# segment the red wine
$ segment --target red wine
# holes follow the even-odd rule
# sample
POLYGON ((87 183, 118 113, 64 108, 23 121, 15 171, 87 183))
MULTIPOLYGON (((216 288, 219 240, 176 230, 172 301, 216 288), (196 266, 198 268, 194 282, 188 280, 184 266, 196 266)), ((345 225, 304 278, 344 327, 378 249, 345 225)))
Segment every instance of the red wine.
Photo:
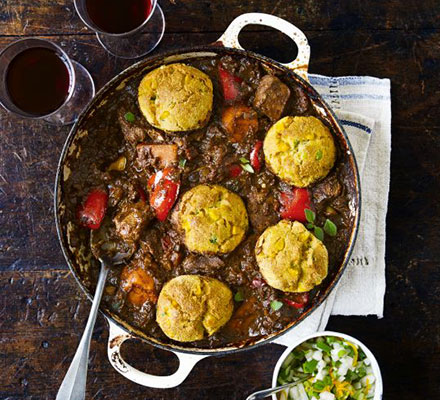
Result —
POLYGON ((108 33, 123 33, 131 31, 141 25, 149 15, 152 7, 151 0, 86 0, 86 7, 89 16, 99 29, 108 33))
POLYGON ((70 81, 69 71, 65 63, 57 54, 54 50, 42 47, 37 47, 25 50, 14 57, 8 67, 6 74, 6 84, 9 96, 14 104, 24 112, 37 116, 47 115, 58 109, 65 101, 69 93, 70 81))

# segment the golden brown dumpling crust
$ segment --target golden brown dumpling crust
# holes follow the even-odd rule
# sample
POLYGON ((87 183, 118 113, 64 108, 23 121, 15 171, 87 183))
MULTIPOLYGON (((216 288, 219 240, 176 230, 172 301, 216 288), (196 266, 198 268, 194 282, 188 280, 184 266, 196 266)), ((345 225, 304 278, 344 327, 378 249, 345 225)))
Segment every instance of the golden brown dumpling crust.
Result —
POLYGON ((153 126, 166 131, 186 131, 201 128, 206 125, 210 117, 213 103, 213 87, 211 79, 203 72, 194 67, 179 63, 162 66, 148 73, 141 81, 138 91, 138 100, 140 108, 148 122, 153 126))
POLYGON ((263 147, 266 163, 270 170, 278 176, 281 180, 298 187, 306 187, 315 182, 325 177, 334 165, 336 158, 336 149, 333 137, 328 128, 318 119, 312 116, 296 116, 298 117, 287 116, 275 123, 269 130, 265 138, 263 147))
POLYGON ((248 217, 246 209, 242 199, 236 194, 219 185, 199 185, 184 193, 178 209, 178 224, 180 229, 183 233, 186 246, 191 251, 199 253, 214 254, 222 254, 230 252, 235 249, 244 237, 248 227, 248 217))
POLYGON ((255 250, 256 258, 261 273, 269 285, 277 289, 287 292, 307 292, 320 283, 327 276, 328 266, 328 253, 324 244, 319 240, 298 221, 293 221, 283 220, 276 224, 266 229, 258 239, 255 250))
POLYGON ((233 311, 232 291, 223 283, 216 279, 197 275, 181 275, 166 283, 162 289, 158 299, 156 319, 163 332, 171 339, 181 342, 197 341, 213 334, 229 320, 233 311))

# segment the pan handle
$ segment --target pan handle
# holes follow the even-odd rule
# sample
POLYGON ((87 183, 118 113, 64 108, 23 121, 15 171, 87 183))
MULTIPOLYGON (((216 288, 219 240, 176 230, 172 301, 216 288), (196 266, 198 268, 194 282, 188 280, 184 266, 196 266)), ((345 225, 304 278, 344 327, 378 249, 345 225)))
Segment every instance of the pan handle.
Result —
POLYGON ((241 15, 233 20, 223 34, 216 42, 224 46, 239 49, 243 49, 238 40, 239 33, 246 25, 253 24, 268 26, 278 30, 290 37, 294 41, 298 48, 298 54, 295 60, 289 63, 281 64, 292 70, 303 78, 308 80, 307 73, 310 57, 310 47, 307 39, 304 33, 298 28, 289 22, 285 20, 275 16, 263 13, 247 13, 241 15))
POLYGON ((208 355, 189 354, 177 352, 172 352, 179 358, 179 366, 176 372, 167 376, 159 376, 148 374, 137 369, 128 364, 121 356, 121 347, 124 342, 135 337, 125 331, 108 319, 109 324, 108 357, 111 364, 118 372, 126 378, 140 385, 153 388, 158 388, 163 389, 176 387, 184 381, 197 363, 208 355))

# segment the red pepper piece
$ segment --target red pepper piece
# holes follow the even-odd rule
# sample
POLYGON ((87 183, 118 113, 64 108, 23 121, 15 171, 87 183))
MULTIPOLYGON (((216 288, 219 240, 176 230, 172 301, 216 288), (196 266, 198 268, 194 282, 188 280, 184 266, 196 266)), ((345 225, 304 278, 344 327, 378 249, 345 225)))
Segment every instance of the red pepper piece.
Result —
POLYGON ((224 99, 227 101, 234 101, 239 97, 240 93, 239 86, 242 81, 242 79, 233 75, 222 67, 223 66, 219 65, 219 76, 223 91, 224 99))
POLYGON ((235 178, 239 176, 242 172, 242 169, 240 165, 236 164, 231 164, 229 167, 229 173, 230 177, 235 178))
POLYGON ((288 192, 281 192, 280 196, 280 200, 281 206, 280 214, 283 219, 296 220, 300 222, 306 222, 305 209, 311 209, 311 202, 309 194, 307 189, 301 188, 294 188, 288 192))
POLYGON ((108 196, 107 192, 101 189, 96 189, 89 192, 85 201, 78 209, 78 217, 80 224, 84 227, 91 229, 98 229, 100 226, 105 215, 107 208, 108 200, 108 196))
POLYGON ((262 158, 261 150, 263 145, 263 141, 258 140, 255 144, 253 149, 250 154, 250 163, 253 168, 257 172, 261 169, 263 157, 262 158))
POLYGON ((177 198, 180 187, 180 182, 175 182, 173 176, 174 172, 174 168, 165 168, 163 171, 159 171, 151 177, 148 182, 148 187, 151 192, 150 197, 150 205, 155 210, 156 216, 159 221, 164 221, 167 217, 169 212, 177 198))
POLYGON ((294 300, 286 298, 282 300, 286 305, 299 309, 304 308, 307 304, 309 300, 309 294, 310 293, 307 292, 303 293, 297 293, 294 295, 295 299, 294 300))

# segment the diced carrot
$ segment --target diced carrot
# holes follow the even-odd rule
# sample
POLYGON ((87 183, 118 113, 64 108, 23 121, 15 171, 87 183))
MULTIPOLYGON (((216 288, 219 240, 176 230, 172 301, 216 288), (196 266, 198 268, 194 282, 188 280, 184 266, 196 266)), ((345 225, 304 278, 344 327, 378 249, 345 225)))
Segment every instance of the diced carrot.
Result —
POLYGON ((248 134, 253 134, 257 132, 258 128, 258 122, 257 113, 250 107, 243 105, 227 107, 223 112, 222 117, 222 125, 229 135, 232 142, 240 143, 248 134))

